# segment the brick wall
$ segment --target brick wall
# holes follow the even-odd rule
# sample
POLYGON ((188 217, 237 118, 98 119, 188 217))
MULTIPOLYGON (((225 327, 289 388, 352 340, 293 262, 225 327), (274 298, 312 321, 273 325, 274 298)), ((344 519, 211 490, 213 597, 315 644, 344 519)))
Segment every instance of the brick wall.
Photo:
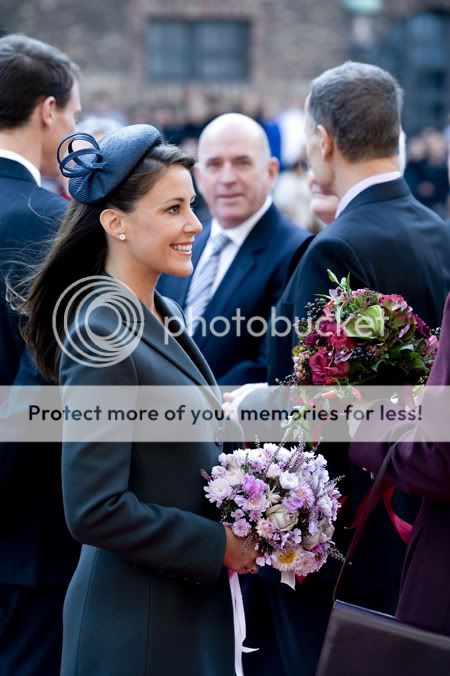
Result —
MULTIPOLYGON (((52 43, 65 50, 83 68, 83 93, 86 101, 97 88, 110 88, 121 107, 164 100, 177 102, 204 93, 223 96, 231 100, 242 96, 250 101, 253 95, 275 96, 286 102, 290 99, 303 99, 310 79, 325 69, 341 62, 348 57, 350 39, 353 29, 353 17, 343 9, 339 0, 79 0, 2 0, 0 28, 3 32, 20 31, 52 43), (146 73, 145 58, 146 25, 154 17, 206 18, 248 18, 252 26, 250 52, 251 76, 249 83, 229 85, 202 85, 193 83, 183 86, 151 83, 146 73)), ((384 15, 375 20, 377 35, 384 33, 394 19, 427 9, 442 9, 450 12, 450 0, 385 0, 384 15)))

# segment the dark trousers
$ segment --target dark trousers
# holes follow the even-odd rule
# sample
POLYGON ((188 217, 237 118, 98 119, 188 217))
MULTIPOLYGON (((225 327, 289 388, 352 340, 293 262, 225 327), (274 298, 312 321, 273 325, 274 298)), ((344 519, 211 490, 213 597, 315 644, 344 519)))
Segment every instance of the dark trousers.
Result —
POLYGON ((0 676, 59 676, 60 670, 62 638, 62 611, 66 588, 58 586, 26 587, 25 586, 0 584, 0 676))
POLYGON ((244 654, 243 660, 245 676, 314 676, 316 669, 332 605, 332 596, 334 581, 323 580, 320 585, 314 584, 317 580, 306 580, 294 590, 283 584, 270 582, 260 575, 255 576, 246 576, 242 585, 246 615, 247 637, 244 645, 253 648, 260 648, 257 652, 244 654))

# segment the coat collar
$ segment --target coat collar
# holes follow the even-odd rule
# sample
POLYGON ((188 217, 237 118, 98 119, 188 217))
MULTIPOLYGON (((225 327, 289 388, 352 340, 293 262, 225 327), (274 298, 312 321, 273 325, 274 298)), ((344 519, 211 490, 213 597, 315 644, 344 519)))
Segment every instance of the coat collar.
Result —
POLYGON ((374 202, 380 202, 405 197, 411 194, 408 186, 403 177, 401 177, 391 181, 375 184, 367 188, 358 194, 343 210, 336 220, 337 221, 345 214, 362 205, 374 202))
POLYGON ((18 162, 7 158, 0 157, 0 175, 3 177, 26 181, 26 182, 31 183, 37 186, 38 185, 30 172, 26 168, 25 166, 18 162))
POLYGON ((165 358, 181 370, 198 385, 206 386, 215 400, 216 404, 221 402, 220 392, 210 368, 195 344, 185 330, 184 323, 181 315, 176 316, 164 297, 155 291, 155 303, 158 311, 166 322, 166 327, 149 311, 147 307, 143 306, 144 318, 144 324, 142 339, 165 358), (170 330, 178 334, 182 326, 183 330, 175 339, 170 330))

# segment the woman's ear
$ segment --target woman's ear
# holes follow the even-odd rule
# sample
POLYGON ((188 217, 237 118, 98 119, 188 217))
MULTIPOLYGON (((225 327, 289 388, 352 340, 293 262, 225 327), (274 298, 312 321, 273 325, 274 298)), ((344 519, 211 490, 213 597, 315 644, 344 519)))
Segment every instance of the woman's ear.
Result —
POLYGON ((109 208, 103 210, 100 214, 99 220, 107 235, 119 240, 124 241, 126 238, 126 230, 124 222, 124 215, 115 209, 109 208))

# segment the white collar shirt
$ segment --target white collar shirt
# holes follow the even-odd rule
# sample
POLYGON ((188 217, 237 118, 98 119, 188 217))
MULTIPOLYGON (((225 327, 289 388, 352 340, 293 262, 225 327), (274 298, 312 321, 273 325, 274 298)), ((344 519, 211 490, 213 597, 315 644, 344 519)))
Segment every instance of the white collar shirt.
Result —
POLYGON ((401 177, 400 171, 388 172, 375 174, 364 179, 353 185, 344 195, 340 201, 337 209, 335 218, 337 218, 356 196, 371 186, 394 180, 401 177))

